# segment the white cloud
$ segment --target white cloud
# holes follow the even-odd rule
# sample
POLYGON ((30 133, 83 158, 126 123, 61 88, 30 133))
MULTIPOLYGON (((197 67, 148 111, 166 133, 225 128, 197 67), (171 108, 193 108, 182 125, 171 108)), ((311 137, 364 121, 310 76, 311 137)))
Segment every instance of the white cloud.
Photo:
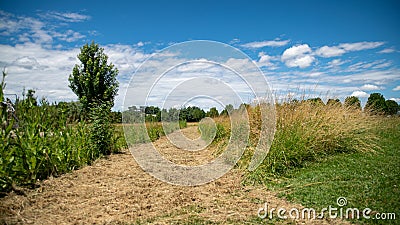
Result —
POLYGON ((360 98, 363 97, 369 97, 369 94, 363 91, 354 91, 351 95, 351 96, 360 97, 360 98))
POLYGON ((359 62, 351 65, 345 70, 349 72, 359 71, 363 71, 369 69, 380 69, 385 68, 391 66, 392 63, 390 61, 388 62, 385 59, 381 60, 377 60, 370 62, 359 62))
POLYGON ((328 68, 336 68, 340 66, 341 65, 342 65, 348 61, 343 61, 340 59, 335 59, 329 62, 328 63, 327 69, 328 68))
POLYGON ((78 32, 72 31, 73 30, 68 30, 64 33, 54 32, 52 32, 52 37, 56 37, 60 40, 62 40, 68 42, 74 42, 85 37, 85 35, 83 35, 78 32))
POLYGON ((372 49, 382 46, 385 43, 383 42, 369 42, 364 41, 364 42, 347 43, 343 43, 339 45, 339 47, 347 51, 358 51, 372 49))
POLYGON ((392 98, 388 99, 391 100, 395 101, 399 103, 400 102, 400 98, 392 98))
POLYGON ((312 52, 311 48, 306 44, 301 44, 303 45, 299 45, 293 46, 289 48, 284 51, 281 57, 282 62, 283 62, 289 67, 297 67, 304 68, 308 67, 313 63, 315 59, 313 55, 311 54, 312 52))
POLYGON ((381 88, 375 85, 370 84, 366 84, 361 87, 359 88, 362 90, 371 91, 376 90, 380 90, 381 88))
POLYGON ((65 13, 52 11, 41 15, 43 16, 41 17, 52 18, 65 22, 79 22, 84 21, 90 19, 90 16, 81 14, 80 13, 68 12, 65 13))
POLYGON ((347 74, 349 75, 332 76, 326 77, 324 81, 327 82, 340 83, 341 80, 344 83, 348 83, 359 84, 359 85, 367 83, 373 83, 377 85, 381 85, 391 83, 400 80, 400 71, 397 69, 390 69, 386 70, 382 70, 380 71, 374 70, 369 70, 359 73, 347 74), (338 81, 339 77, 341 79, 338 81))
POLYGON ((391 90, 395 91, 400 91, 400 85, 398 86, 397 86, 391 90))
POLYGON ((251 42, 244 44, 240 45, 243 47, 248 48, 256 48, 271 47, 279 47, 287 45, 289 42, 289 40, 269 40, 269 41, 251 42))
POLYGON ((382 46, 385 42, 357 42, 353 43, 344 43, 340 44, 337 46, 324 46, 316 50, 315 53, 319 56, 327 58, 329 57, 333 57, 340 56, 348 52, 353 51, 358 51, 372 49, 382 46))
POLYGON ((64 22, 77 22, 88 19, 90 17, 76 13, 57 13, 55 12, 47 13, 48 17, 43 15, 37 18, 25 16, 20 16, 2 11, 0 11, 0 28, 1 32, 0 35, 9 37, 12 42, 17 43, 38 43, 47 47, 51 47, 55 39, 61 41, 72 42, 83 38, 86 36, 78 32, 70 30, 64 31, 57 30, 60 26, 59 20, 56 23, 49 21, 49 18, 55 18, 55 17, 64 22))
POLYGON ((392 62, 387 62, 383 63, 378 63, 371 68, 375 69, 379 69, 388 67, 392 65, 392 62))
POLYGON ((377 53, 383 53, 383 54, 387 53, 391 53, 395 52, 395 49, 393 48, 386 48, 382 50, 377 53))
POLYGON ((322 48, 317 49, 315 53, 319 56, 324 57, 332 57, 339 56, 345 53, 346 51, 343 49, 336 46, 331 47, 327 46, 320 47, 322 48))
POLYGON ((258 56, 259 56, 259 60, 256 62, 259 67, 267 67, 267 69, 274 70, 272 69, 277 69, 277 66, 271 61, 279 60, 279 58, 275 56, 270 56, 270 55, 263 53, 265 52, 260 52, 258 56))

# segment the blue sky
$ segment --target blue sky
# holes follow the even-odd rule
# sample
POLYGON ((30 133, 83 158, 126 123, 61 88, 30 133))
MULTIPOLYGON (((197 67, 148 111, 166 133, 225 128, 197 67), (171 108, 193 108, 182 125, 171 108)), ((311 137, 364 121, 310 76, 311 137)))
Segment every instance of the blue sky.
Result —
POLYGON ((21 93, 23 88, 36 90, 38 96, 45 96, 51 101, 68 101, 77 99, 68 87, 68 77, 76 60, 79 49, 84 43, 94 40, 104 47, 111 60, 120 70, 121 91, 116 100, 116 110, 121 107, 124 90, 130 77, 140 64, 154 52, 162 49, 174 43, 191 40, 211 40, 230 44, 246 53, 261 68, 278 98, 288 95, 299 99, 305 90, 310 97, 318 95, 324 98, 337 97, 342 99, 350 95, 358 96, 364 102, 371 92, 380 92, 388 99, 400 100, 400 3, 395 1, 219 1, 201 1, 23 1, 1 1, 0 6, 0 67, 7 67, 7 93, 21 93))

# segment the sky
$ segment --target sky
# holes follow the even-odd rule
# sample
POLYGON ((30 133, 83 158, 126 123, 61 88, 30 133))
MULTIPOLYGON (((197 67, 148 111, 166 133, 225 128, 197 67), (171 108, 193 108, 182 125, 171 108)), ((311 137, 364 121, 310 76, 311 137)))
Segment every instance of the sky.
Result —
POLYGON ((400 1, 394 1, 236 1, 98 1, 16 1, 0 1, 0 66, 8 72, 6 93, 21 95, 23 89, 34 89, 39 98, 46 97, 50 102, 73 101, 78 99, 68 86, 68 77, 74 65, 80 62, 76 58, 82 45, 94 41, 104 48, 110 60, 119 70, 120 89, 115 102, 114 110, 121 110, 126 90, 133 75, 143 62, 157 52, 177 43, 196 40, 209 40, 228 44, 248 55, 252 62, 259 66, 277 100, 291 98, 314 97, 319 96, 325 101, 329 98, 338 98, 343 101, 346 96, 357 96, 365 103, 370 93, 379 92, 387 99, 392 99, 400 103, 400 1))

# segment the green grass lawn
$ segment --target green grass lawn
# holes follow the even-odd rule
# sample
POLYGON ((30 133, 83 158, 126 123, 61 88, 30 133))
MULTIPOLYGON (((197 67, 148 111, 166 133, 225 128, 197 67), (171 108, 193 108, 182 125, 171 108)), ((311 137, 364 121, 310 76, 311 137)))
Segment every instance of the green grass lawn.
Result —
POLYGON ((316 162, 311 162, 305 165, 303 168, 290 170, 285 175, 280 177, 275 182, 266 182, 271 189, 277 191, 281 197, 288 199, 290 201, 300 203, 307 207, 312 207, 316 209, 320 209, 330 206, 337 207, 336 201, 338 197, 345 197, 347 200, 347 205, 343 207, 344 209, 357 207, 361 211, 365 208, 370 208, 375 213, 396 213, 396 220, 375 220, 369 219, 351 220, 356 223, 381 224, 400 224, 400 131, 400 118, 383 118, 380 126, 375 131, 380 139, 378 143, 382 148, 377 151, 341 154, 326 157, 316 162))

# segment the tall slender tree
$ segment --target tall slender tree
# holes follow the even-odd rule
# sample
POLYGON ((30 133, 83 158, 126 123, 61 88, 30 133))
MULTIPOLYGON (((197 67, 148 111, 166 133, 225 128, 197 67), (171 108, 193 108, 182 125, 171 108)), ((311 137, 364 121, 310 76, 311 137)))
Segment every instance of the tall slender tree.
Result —
POLYGON ((111 63, 108 64, 108 56, 104 53, 104 49, 99 47, 100 46, 93 41, 90 45, 86 43, 81 49, 81 53, 77 56, 81 63, 73 68, 72 74, 70 74, 69 79, 70 84, 69 86, 78 97, 84 108, 86 111, 93 104, 106 104, 110 106, 110 109, 114 104, 114 99, 117 93, 119 84, 116 78, 118 74, 118 69, 111 63))

